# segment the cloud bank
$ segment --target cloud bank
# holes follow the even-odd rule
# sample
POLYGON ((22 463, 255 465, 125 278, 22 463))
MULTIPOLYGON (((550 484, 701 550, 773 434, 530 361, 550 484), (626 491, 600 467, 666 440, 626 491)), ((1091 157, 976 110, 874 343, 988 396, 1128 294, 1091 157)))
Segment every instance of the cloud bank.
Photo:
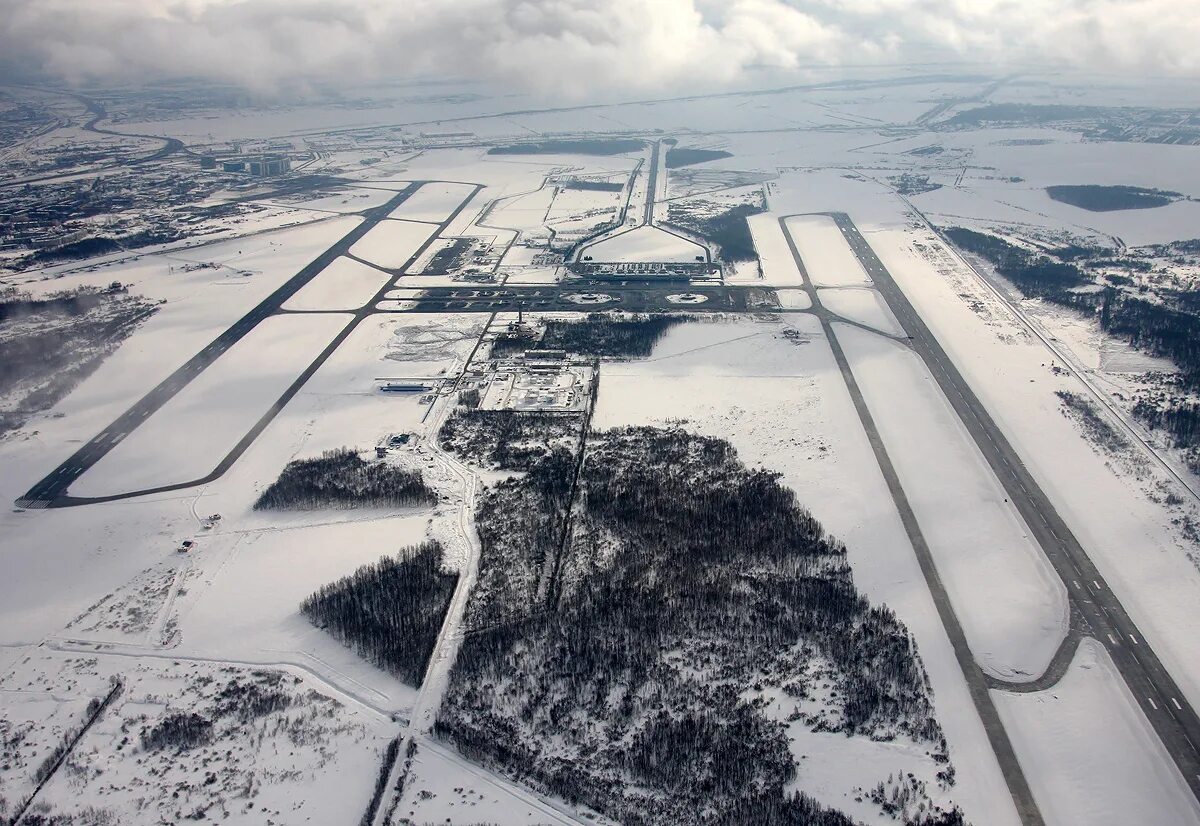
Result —
POLYGON ((551 97, 575 99, 602 89, 641 93, 734 85, 752 70, 903 62, 953 58, 1011 66, 1033 63, 1191 77, 1200 75, 1200 15, 1179 0, 688 0, 0 0, 0 49, 7 73, 34 71, 74 84, 193 78, 236 84, 260 95, 380 79, 441 76, 484 80, 551 97))

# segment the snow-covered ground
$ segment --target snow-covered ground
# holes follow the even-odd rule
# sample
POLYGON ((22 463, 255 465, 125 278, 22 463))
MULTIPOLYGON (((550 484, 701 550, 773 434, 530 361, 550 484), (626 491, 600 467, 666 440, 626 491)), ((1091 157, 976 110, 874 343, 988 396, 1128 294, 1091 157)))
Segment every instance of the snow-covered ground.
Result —
POLYGON ((264 320, 123 439, 72 486, 69 493, 78 496, 104 496, 190 481, 205 477, 270 408, 352 318, 345 314, 280 315, 264 320))
POLYGON ((388 219, 380 222, 355 243, 349 252, 353 255, 387 269, 398 269, 406 265, 419 249, 437 230, 436 226, 424 223, 388 219))
POLYGON ((1019 681, 1040 677, 1065 635, 1068 621, 1066 590, 1034 541, 967 431, 920 360, 902 344, 839 322, 833 326, 918 520, 975 657, 993 675, 1019 681))
POLYGON ((1133 822, 1177 825, 1200 824, 1200 807, 1102 645, 1084 638, 1066 675, 1052 690, 1026 694, 991 692, 1048 826, 1124 826, 1133 822))
POLYGON ((458 183, 432 182, 423 185, 390 213, 389 218, 441 224, 471 195, 475 188, 472 184, 458 183))
POLYGON ((870 279, 848 246, 839 227, 829 215, 806 215, 787 219, 787 227, 795 243, 810 279, 817 287, 841 287, 870 285, 870 279))
POLYGON ((39 652, 8 675, 5 683, 24 695, 34 692, 101 697, 109 690, 109 677, 120 676, 125 688, 74 749, 31 807, 31 814, 70 816, 87 823, 179 822, 206 816, 231 823, 339 822, 367 805, 382 754, 390 737, 391 721, 350 701, 321 694, 303 675, 285 671, 265 671, 220 664, 100 654, 70 655, 39 652), (149 738, 175 715, 195 715, 201 735, 190 747, 177 748, 183 737, 156 746, 149 738))
POLYGON ((819 288, 818 293, 820 303, 829 310, 847 320, 859 323, 889 335, 897 336, 904 335, 903 329, 880 294, 872 288, 819 288))
POLYGON ((394 277, 389 274, 348 257, 339 257, 288 300, 284 305, 284 309, 305 311, 334 310, 356 310, 362 307, 394 277))
POLYGON ((682 237, 653 226, 642 226, 631 230, 621 232, 584 247, 580 254, 581 260, 589 257, 596 262, 693 262, 705 256, 705 250, 699 245, 682 237))
POLYGON ((777 290, 776 294, 779 300, 780 306, 785 309, 795 309, 802 310, 811 308, 812 302, 807 291, 799 288, 786 288, 777 290))

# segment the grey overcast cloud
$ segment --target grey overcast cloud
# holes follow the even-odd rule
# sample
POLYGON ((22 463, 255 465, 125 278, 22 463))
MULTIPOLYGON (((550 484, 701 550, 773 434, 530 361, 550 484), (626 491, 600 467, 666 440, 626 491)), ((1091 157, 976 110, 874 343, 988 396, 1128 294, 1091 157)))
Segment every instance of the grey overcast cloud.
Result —
POLYGON ((1029 64, 1190 76, 1200 71, 1200 17, 1193 3, 1168 0, 683 0, 102 0, 1 0, 0 51, 11 72, 40 72, 74 85, 188 77, 235 83, 257 93, 298 92, 310 84, 338 86, 373 78, 453 73, 459 77, 518 84, 521 90, 572 99, 607 89, 652 92, 739 83, 750 70, 954 60, 1016 66, 1029 64))

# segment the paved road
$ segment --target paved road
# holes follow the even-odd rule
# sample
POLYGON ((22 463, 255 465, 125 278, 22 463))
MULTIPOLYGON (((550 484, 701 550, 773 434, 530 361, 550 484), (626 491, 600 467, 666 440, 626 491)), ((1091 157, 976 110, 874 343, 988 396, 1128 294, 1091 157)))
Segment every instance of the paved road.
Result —
POLYGON ((1080 617, 1088 632, 1104 645, 1196 797, 1200 799, 1200 720, 1176 683, 1106 583, 1088 555, 969 386, 877 256, 847 215, 836 212, 833 216, 848 243, 909 335, 913 349, 921 356, 1046 555, 1062 579, 1068 591, 1073 615, 1080 617))
MULTIPOLYGON (((208 477, 172 485, 103 497, 87 498, 69 497, 66 492, 70 485, 117 445, 131 432, 266 318, 281 311, 282 305, 337 258, 345 253, 361 238, 427 181, 418 181, 382 205, 364 212, 365 220, 280 287, 154 388, 111 424, 90 440, 57 468, 31 488, 16 504, 22 507, 43 508, 86 504, 181 489, 210 481, 223 474, 283 407, 353 330, 361 319, 372 312, 374 301, 358 314, 310 365, 208 477)), ((468 198, 412 258, 419 256, 466 205, 468 198)), ((392 287, 390 283, 379 291, 376 300, 392 287)))

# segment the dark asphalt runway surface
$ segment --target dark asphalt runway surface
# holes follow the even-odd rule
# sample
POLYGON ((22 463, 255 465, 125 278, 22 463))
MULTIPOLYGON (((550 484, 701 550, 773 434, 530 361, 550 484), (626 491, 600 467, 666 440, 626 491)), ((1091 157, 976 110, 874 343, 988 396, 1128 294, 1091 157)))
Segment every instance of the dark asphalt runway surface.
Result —
POLYGON ((1200 720, 1178 686, 1103 579, 1092 561, 982 404, 849 217, 838 212, 833 216, 849 245, 910 337, 913 350, 920 355, 1065 585, 1072 605, 1072 614, 1086 625, 1082 630, 1104 645, 1195 795, 1200 799, 1200 720))
POLYGON ((635 312, 740 312, 776 309, 777 303, 770 291, 752 287, 690 287, 685 283, 670 284, 641 282, 593 283, 589 286, 551 285, 540 287, 454 287, 422 288, 424 295, 415 300, 416 306, 404 312, 448 313, 535 312, 586 312, 602 310, 621 310, 635 312), (606 296, 604 300, 590 301, 580 297, 590 295, 606 296), (678 296, 695 297, 684 300, 678 296))

